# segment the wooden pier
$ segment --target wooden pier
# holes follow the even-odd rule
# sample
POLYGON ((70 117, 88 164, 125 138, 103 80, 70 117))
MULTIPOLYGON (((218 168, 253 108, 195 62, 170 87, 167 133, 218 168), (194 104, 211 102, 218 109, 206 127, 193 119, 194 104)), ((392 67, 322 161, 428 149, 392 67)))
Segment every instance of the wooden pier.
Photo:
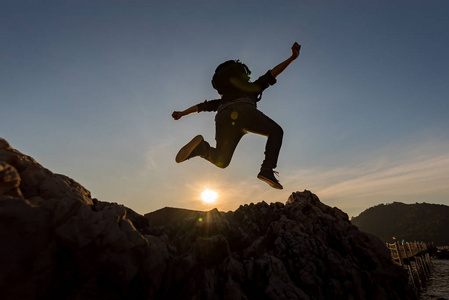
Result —
POLYGON ((430 275, 432 267, 429 251, 426 244, 422 242, 396 242, 394 243, 386 243, 386 245, 390 250, 392 259, 396 264, 404 268, 408 274, 410 283, 416 290, 420 290, 424 286, 430 275))

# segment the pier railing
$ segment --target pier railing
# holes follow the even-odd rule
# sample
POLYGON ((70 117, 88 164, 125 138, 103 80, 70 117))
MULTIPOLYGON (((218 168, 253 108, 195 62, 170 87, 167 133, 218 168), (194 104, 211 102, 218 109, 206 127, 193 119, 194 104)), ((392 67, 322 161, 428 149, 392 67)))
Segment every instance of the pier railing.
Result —
POLYGON ((386 246, 389 248, 393 262, 402 267, 407 271, 410 283, 414 288, 418 290, 422 288, 429 277, 431 272, 431 264, 430 255, 426 244, 422 242, 396 242, 394 243, 386 243, 386 246))

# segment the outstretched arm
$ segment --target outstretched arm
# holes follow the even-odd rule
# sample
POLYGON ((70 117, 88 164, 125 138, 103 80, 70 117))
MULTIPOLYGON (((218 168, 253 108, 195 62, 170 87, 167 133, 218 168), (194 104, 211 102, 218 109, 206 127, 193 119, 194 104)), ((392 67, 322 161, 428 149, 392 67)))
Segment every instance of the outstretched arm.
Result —
POLYGON ((176 111, 172 113, 172 117, 176 120, 178 120, 182 117, 188 115, 192 113, 208 111, 217 111, 218 108, 221 103, 221 99, 217 99, 213 100, 205 100, 204 102, 194 105, 183 111, 176 111))
POLYGON ((182 117, 192 113, 198 112, 199 110, 197 105, 193 105, 195 106, 192 106, 183 111, 175 111, 172 113, 172 117, 176 120, 178 120, 182 117))
POLYGON ((301 45, 300 45, 296 42, 295 42, 292 47, 291 50, 292 53, 290 57, 281 63, 274 67, 271 71, 271 75, 275 78, 285 70, 290 64, 292 62, 299 56, 301 45))

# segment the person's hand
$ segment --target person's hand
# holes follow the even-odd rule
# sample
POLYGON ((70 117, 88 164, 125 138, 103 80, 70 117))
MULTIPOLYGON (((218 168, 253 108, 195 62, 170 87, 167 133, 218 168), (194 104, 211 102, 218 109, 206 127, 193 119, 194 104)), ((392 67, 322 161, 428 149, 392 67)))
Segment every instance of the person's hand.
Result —
POLYGON ((300 45, 296 42, 295 42, 292 47, 291 50, 292 54, 291 57, 292 59, 296 59, 299 56, 301 45, 300 45))
POLYGON ((179 120, 183 115, 183 113, 179 111, 174 111, 172 114, 173 119, 175 120, 179 120))

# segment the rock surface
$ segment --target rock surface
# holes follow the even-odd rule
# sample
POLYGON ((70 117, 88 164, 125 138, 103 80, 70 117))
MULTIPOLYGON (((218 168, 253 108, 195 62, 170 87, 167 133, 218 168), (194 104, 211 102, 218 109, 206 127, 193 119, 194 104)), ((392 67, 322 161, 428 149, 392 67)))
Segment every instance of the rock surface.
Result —
POLYGON ((336 208, 332 208, 320 202, 317 196, 308 191, 293 193, 285 203, 261 203, 242 206, 234 212, 223 213, 216 210, 201 212, 167 208, 142 216, 121 205, 92 199, 89 191, 68 177, 52 173, 40 165, 33 159, 11 148, 5 140, 0 138, 0 299, 270 299, 415 299, 408 286, 406 274, 392 263, 387 248, 376 238, 361 232, 350 223, 346 214, 336 208))

